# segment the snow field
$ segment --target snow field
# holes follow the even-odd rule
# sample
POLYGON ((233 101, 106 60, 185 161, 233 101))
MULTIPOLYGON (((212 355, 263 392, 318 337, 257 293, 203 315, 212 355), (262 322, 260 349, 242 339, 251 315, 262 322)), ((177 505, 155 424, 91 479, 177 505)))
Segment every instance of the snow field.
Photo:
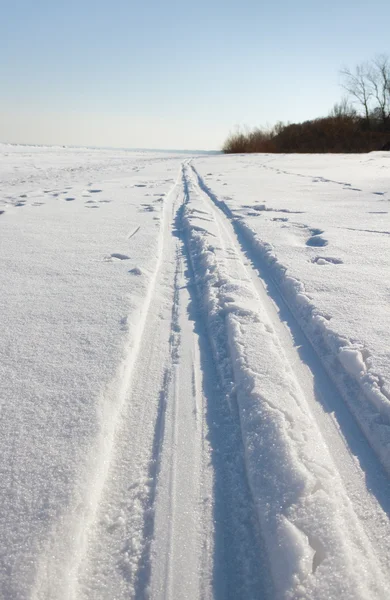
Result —
POLYGON ((334 597, 381 600, 389 597, 390 491, 388 456, 390 367, 387 290, 389 230, 388 154, 376 153, 365 156, 185 156, 144 152, 0 145, 2 187, 0 194, 1 313, 0 360, 1 395, 0 468, 2 472, 0 566, 0 596, 8 599, 63 600, 170 598, 322 599, 334 597))

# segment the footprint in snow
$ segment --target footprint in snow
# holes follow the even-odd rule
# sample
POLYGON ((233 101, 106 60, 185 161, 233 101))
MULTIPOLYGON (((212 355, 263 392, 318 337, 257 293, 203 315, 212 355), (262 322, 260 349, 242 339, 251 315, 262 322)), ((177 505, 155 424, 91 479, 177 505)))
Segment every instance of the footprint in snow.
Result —
POLYGON ((126 315, 125 317, 121 318, 120 321, 120 327, 122 331, 128 331, 128 319, 126 315))
POLYGON ((73 201, 77 198, 74 197, 66 197, 65 200, 66 201, 68 202, 73 201))
POLYGON ((130 258, 130 257, 124 254, 118 253, 112 253, 109 258, 110 261, 110 259, 123 260, 129 260, 130 258))
POLYGON ((261 212, 275 212, 291 214, 303 214, 304 211, 300 211, 289 209, 283 208, 279 209, 275 208, 270 208, 265 205, 267 204, 259 204, 247 208, 251 208, 256 211, 261 212))
POLYGON ((89 189, 88 192, 91 193, 100 193, 104 190, 98 189, 89 189))
POLYGON ((343 264, 343 261, 340 259, 332 257, 318 256, 314 258, 313 258, 311 262, 317 264, 321 265, 332 264, 338 265, 339 264, 343 264))
POLYGON ((306 245, 308 246, 315 247, 322 247, 327 245, 328 241, 324 238, 323 239, 322 235, 324 231, 318 228, 309 228, 310 234, 311 232, 311 237, 306 241, 306 245))
POLYGON ((129 274, 136 275, 134 276, 138 276, 142 275, 142 270, 138 267, 134 267, 133 269, 129 270, 129 274))
POLYGON ((315 247, 322 247, 328 245, 328 241, 324 238, 319 235, 317 235, 310 237, 306 242, 307 247, 308 246, 315 247))

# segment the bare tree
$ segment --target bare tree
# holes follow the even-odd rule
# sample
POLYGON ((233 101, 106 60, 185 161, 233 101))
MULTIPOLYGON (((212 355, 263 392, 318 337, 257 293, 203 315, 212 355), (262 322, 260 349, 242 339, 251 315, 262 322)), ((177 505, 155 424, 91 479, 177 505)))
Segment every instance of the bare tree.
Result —
POLYGON ((350 102, 348 97, 344 96, 338 103, 335 103, 329 113, 329 117, 340 118, 353 118, 357 116, 357 112, 350 102))
POLYGON ((381 55, 372 61, 369 69, 367 73, 367 79, 370 85, 372 92, 377 104, 375 108, 384 126, 387 124, 390 119, 390 60, 388 56, 384 55, 381 55))
POLYGON ((341 74, 343 78, 343 87, 354 99, 354 101, 358 103, 362 109, 368 125, 370 124, 370 101, 374 94, 369 76, 370 68, 367 63, 363 63, 356 66, 354 72, 347 68, 341 69, 341 74))

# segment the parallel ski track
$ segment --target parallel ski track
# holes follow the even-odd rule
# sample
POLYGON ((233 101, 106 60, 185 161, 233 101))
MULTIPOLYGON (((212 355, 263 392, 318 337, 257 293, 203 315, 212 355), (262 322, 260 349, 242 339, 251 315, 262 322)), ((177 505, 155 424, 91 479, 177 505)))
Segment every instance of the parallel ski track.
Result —
MULTIPOLYGON (((164 378, 166 411, 164 433, 159 454, 159 470, 155 498, 153 535, 149 535, 151 552, 147 560, 151 572, 150 593, 152 598, 199 598, 202 585, 202 579, 206 579, 208 557, 204 555, 201 542, 212 534, 211 513, 203 510, 202 495, 210 492, 206 479, 208 455, 205 445, 205 417, 202 410, 203 398, 200 385, 194 387, 191 374, 197 377, 200 371, 200 363, 195 351, 197 346, 192 323, 188 318, 187 310, 188 298, 187 281, 184 271, 184 258, 177 238, 176 261, 171 327, 169 368, 164 378), (208 531, 203 526, 207 521, 208 531)), ((208 597, 207 584, 204 596, 208 597)), ((142 597, 143 589, 136 597, 142 597)))
MULTIPOLYGON (((183 165, 181 194, 183 200, 174 216, 176 228, 172 233, 177 236, 181 246, 177 250, 170 347, 170 369, 166 381, 165 396, 167 400, 164 434, 161 452, 161 468, 154 501, 155 522, 147 564, 151 572, 149 588, 152 598, 170 599, 181 598, 207 598, 259 600, 265 598, 266 577, 259 540, 256 531, 256 518, 244 467, 244 455, 238 418, 231 414, 219 382, 218 371, 214 362, 200 302, 196 293, 196 283, 182 220, 183 208, 188 199, 185 171, 187 167, 186 161, 183 165)), ((143 598, 146 580, 135 596, 143 598)))
POLYGON ((253 253, 237 230, 234 216, 224 202, 219 200, 208 187, 192 163, 186 169, 186 176, 192 183, 208 211, 213 214, 222 236, 226 241, 225 246, 234 249, 240 267, 252 281, 261 302, 267 311, 298 381, 309 403, 310 409, 318 424, 342 479, 350 499, 372 545, 377 550, 377 557, 384 572, 389 573, 388 558, 390 554, 390 481, 378 458, 363 436, 356 422, 318 357, 313 354, 311 343, 306 337, 286 303, 276 284, 269 277, 265 278, 266 269, 259 273, 259 260, 255 260, 253 253))
POLYGON ((230 411, 218 382, 218 370, 213 358, 201 308, 195 292, 196 284, 182 227, 182 210, 188 195, 184 173, 189 161, 184 161, 176 181, 165 199, 162 213, 155 267, 149 279, 146 296, 135 328, 131 330, 122 362, 113 381, 108 385, 100 400, 100 430, 75 493, 79 503, 57 527, 40 561, 32 594, 35 600, 81 600, 121 598, 146 599, 202 598, 259 600, 264 597, 264 571, 256 528, 255 513, 246 477, 239 421, 230 411))
MULTIPOLYGON (((201 362, 206 393, 205 403, 210 441, 213 452, 214 481, 213 494, 215 532, 214 537, 214 559, 213 570, 214 576, 213 597, 223 600, 242 598, 249 600, 264 600, 272 597, 272 584, 269 574, 269 567, 258 525, 255 506, 251 493, 245 466, 244 449, 237 407, 229 401, 231 390, 227 391, 223 369, 219 363, 216 342, 208 328, 201 290, 197 285, 196 266, 193 262, 188 235, 182 223, 182 239, 188 267, 192 303, 196 322, 196 328, 200 335, 201 362)), ((183 165, 183 179, 184 207, 190 201, 189 170, 190 161, 183 165)), ((220 243, 225 243, 221 236, 220 243)))
MULTIPOLYGON (((83 513, 75 516, 71 534, 72 546, 68 548, 66 560, 58 573, 58 564, 62 559, 58 556, 51 556, 53 563, 63 587, 61 592, 57 590, 55 598, 78 598, 80 568, 87 555, 91 533, 95 525, 111 465, 116 449, 116 441, 118 430, 121 426, 121 414, 130 394, 145 329, 150 313, 150 308, 155 294, 156 284, 163 266, 164 248, 169 231, 169 214, 172 210, 173 198, 181 181, 181 169, 178 178, 166 196, 162 213, 155 267, 150 277, 146 295, 135 329, 133 328, 130 334, 123 362, 119 367, 115 380, 109 385, 101 400, 100 434, 90 458, 86 473, 79 487, 84 490, 83 513)), ((45 580, 45 573, 38 573, 33 598, 51 598, 53 582, 45 580)), ((41 570, 51 571, 45 567, 41 570)))
POLYGON ((256 520, 245 473, 242 444, 238 419, 233 418, 218 385, 218 377, 203 324, 204 318, 193 292, 195 279, 189 264, 181 219, 182 209, 187 197, 184 173, 186 162, 166 206, 158 264, 149 291, 150 299, 144 310, 144 320, 136 353, 131 360, 132 373, 122 385, 124 405, 114 431, 107 469, 93 519, 90 523, 91 534, 85 545, 74 587, 74 598, 90 600, 100 589, 100 569, 111 573, 106 581, 110 588, 109 593, 119 598, 147 599, 206 598, 259 600, 264 597, 262 581, 264 577, 256 532, 256 520), (125 504, 125 536, 111 532, 104 523, 104 516, 118 513, 125 504), (154 381, 160 377, 162 382, 159 389, 154 381))
MULTIPOLYGON (((126 505, 125 534, 114 542, 108 562, 113 571, 116 593, 123 597, 140 599, 149 597, 154 560, 152 556, 152 545, 155 534, 155 521, 160 475, 164 458, 163 448, 166 437, 168 416, 173 420, 173 431, 176 436, 177 423, 168 406, 174 381, 174 373, 181 342, 181 333, 178 326, 180 261, 178 241, 173 235, 173 219, 181 200, 181 169, 175 184, 165 200, 163 218, 160 230, 160 243, 158 253, 158 261, 143 312, 144 318, 137 351, 132 358, 132 370, 137 367, 133 376, 127 381, 125 394, 127 406, 116 434, 116 445, 110 478, 107 482, 101 510, 106 506, 111 513, 126 505), (129 444, 128 435, 132 438, 129 444)), ((85 588, 96 576, 96 567, 88 556, 89 573, 83 576, 85 588)), ((94 592, 90 588, 82 597, 91 598, 94 592)), ((164 558, 169 568, 169 553, 164 558)), ((170 496, 174 502, 172 483, 170 496)), ((104 528, 100 534, 107 536, 104 528)), ((171 477, 173 483, 174 473, 171 477)))

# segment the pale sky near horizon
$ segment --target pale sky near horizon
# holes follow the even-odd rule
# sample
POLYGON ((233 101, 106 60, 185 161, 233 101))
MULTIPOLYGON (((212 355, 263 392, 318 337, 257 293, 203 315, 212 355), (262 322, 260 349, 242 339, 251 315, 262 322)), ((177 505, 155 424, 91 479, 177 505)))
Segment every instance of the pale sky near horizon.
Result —
POLYGON ((267 2, 252 0, 198 0, 189 3, 123 0, 0 0, 1 11, 0 34, 1 63, 0 142, 178 149, 219 149, 228 133, 238 125, 250 126, 272 124, 279 120, 299 121, 327 114, 343 94, 338 70, 389 52, 390 1, 374 0, 370 3, 348 0, 321 2, 314 0, 275 0, 267 2))

